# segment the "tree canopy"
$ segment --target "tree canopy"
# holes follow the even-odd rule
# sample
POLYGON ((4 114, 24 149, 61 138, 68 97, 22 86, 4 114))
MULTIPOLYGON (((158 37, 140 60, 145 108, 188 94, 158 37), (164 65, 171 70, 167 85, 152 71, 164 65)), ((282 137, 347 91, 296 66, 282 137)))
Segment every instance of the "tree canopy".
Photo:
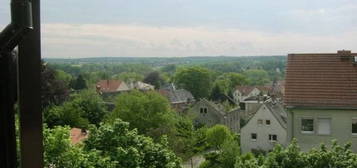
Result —
POLYGON ((180 87, 185 89, 191 92, 195 98, 199 99, 200 98, 208 97, 210 94, 211 89, 212 85, 212 75, 211 71, 205 68, 199 67, 187 67, 179 69, 178 70, 175 74, 174 78, 174 82, 180 87))
POLYGON ((116 103, 116 107, 109 118, 111 119, 118 118, 130 123, 131 128, 137 128, 140 133, 144 134, 157 133, 161 135, 166 132, 174 126, 174 118, 175 112, 171 109, 170 104, 166 98, 162 96, 157 92, 153 91, 142 93, 144 92, 136 91, 135 90, 130 92, 121 94, 117 98, 116 103))

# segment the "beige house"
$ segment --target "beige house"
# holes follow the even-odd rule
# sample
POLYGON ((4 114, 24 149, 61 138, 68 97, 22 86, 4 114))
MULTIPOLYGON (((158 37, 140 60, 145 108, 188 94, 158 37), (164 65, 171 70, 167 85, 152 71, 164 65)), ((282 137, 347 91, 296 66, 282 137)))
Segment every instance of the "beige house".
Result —
POLYGON ((193 116, 195 124, 198 125, 202 124, 203 125, 209 126, 209 127, 217 124, 221 124, 226 126, 232 130, 234 132, 238 133, 240 129, 240 122, 239 113, 242 112, 238 109, 235 109, 230 111, 226 111, 221 107, 213 102, 209 101, 205 99, 201 99, 201 100, 195 103, 193 107, 189 110, 189 114, 193 116))
POLYGON ((330 144, 331 140, 337 139, 339 143, 352 142, 352 151, 357 152, 357 59, 357 53, 352 53, 349 51, 338 51, 337 53, 315 54, 289 54, 288 58, 286 74, 285 94, 284 101, 288 114, 288 140, 297 139, 300 147, 305 151, 309 150, 314 147, 319 147, 320 143, 330 144))
POLYGON ((262 151, 269 151, 273 149, 276 144, 280 144, 285 145, 287 138, 287 115, 283 108, 280 104, 274 102, 270 99, 263 103, 256 113, 250 119, 246 125, 241 128, 240 138, 241 142, 241 151, 242 153, 262 151))

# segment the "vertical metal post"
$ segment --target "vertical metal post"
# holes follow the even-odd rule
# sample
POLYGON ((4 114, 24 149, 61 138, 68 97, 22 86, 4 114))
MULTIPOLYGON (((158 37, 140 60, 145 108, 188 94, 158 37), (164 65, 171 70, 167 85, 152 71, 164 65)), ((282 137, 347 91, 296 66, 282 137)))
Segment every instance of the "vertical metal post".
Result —
POLYGON ((14 108, 15 99, 14 94, 16 90, 14 90, 16 86, 15 86, 13 77, 14 73, 10 72, 14 70, 14 62, 11 61, 12 58, 10 52, 6 53, 0 53, 0 102, 1 100, 0 107, 0 138, 4 141, 0 145, 0 167, 7 168, 11 168, 16 167, 16 137, 15 133, 14 108))
POLYGON ((20 138, 21 160, 21 168, 43 168, 43 146, 42 123, 42 114, 40 94, 41 82, 40 76, 41 62, 41 55, 40 12, 40 0, 31 0, 33 13, 33 31, 31 31, 19 45, 18 70, 19 91, 20 123, 20 138))

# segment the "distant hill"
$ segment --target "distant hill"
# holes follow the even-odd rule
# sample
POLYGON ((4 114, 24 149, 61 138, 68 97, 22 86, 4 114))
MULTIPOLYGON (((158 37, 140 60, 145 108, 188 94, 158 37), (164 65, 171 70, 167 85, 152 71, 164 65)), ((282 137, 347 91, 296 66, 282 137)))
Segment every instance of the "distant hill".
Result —
POLYGON ((44 61, 54 64, 145 64, 153 66, 162 66, 172 64, 177 64, 175 65, 184 64, 201 64, 214 63, 237 62, 253 62, 258 59, 260 63, 262 61, 264 62, 270 60, 285 60, 287 56, 242 56, 238 57, 228 56, 201 56, 199 57, 103 57, 89 58, 67 59, 62 59, 58 58, 54 59, 50 58, 45 58, 44 61))

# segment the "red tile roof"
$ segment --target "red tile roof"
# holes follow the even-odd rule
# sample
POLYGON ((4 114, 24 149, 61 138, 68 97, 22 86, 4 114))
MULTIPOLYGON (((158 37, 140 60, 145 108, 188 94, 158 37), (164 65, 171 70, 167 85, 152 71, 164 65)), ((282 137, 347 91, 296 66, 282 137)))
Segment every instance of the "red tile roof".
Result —
POLYGON ((257 87, 254 86, 238 86, 237 85, 236 90, 239 90, 242 94, 242 95, 246 96, 247 95, 252 91, 253 91, 253 89, 257 87))
POLYGON ((117 92, 117 90, 120 86, 122 83, 122 81, 116 80, 102 80, 98 82, 96 86, 97 86, 97 90, 98 89, 102 92, 108 93, 109 92, 117 92))
POLYGON ((339 51, 338 53, 326 54, 289 54, 288 59, 286 73, 284 102, 286 106, 299 107, 325 107, 336 108, 334 107, 343 108, 357 108, 357 65, 354 61, 354 56, 357 56, 357 53, 352 53, 348 51, 339 51))
POLYGON ((80 142, 88 137, 88 134, 87 133, 82 131, 82 129, 76 128, 72 128, 70 131, 70 135, 72 144, 76 144, 80 142))

